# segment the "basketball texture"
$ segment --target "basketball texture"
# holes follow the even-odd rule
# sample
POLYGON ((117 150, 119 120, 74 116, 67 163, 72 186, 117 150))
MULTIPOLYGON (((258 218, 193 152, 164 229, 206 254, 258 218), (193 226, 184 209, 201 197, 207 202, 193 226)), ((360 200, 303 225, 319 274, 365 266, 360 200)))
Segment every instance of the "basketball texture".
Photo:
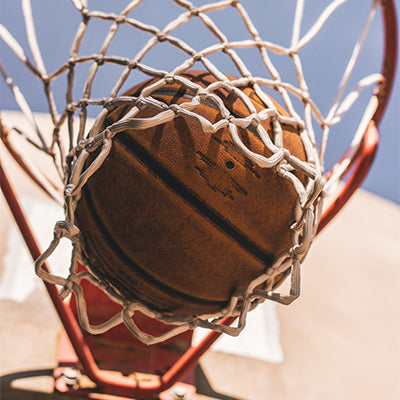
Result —
MULTIPOLYGON (((269 266, 280 252, 291 247, 291 230, 296 194, 290 182, 280 177, 270 168, 261 168, 251 162, 237 150, 226 127, 213 134, 205 133, 196 120, 177 117, 172 121, 156 127, 140 131, 128 129, 114 136, 111 153, 83 188, 76 212, 76 221, 80 230, 87 264, 95 274, 111 284, 126 298, 132 300, 138 299, 148 306, 168 313, 194 315, 214 313, 223 308, 237 289, 245 288, 269 266)), ((193 92, 175 83, 163 87, 152 94, 154 98, 169 104, 178 104, 191 100, 193 92)), ((305 151, 298 133, 293 127, 284 126, 284 146, 293 155, 302 160, 306 159, 305 151)), ((234 117, 248 116, 248 111, 238 98, 222 89, 216 92, 234 117)), ((253 129, 238 129, 241 139, 253 152, 270 156, 253 129)), ((204 87, 216 80, 209 72, 191 72, 183 75, 204 87)), ((214 106, 201 104, 195 111, 214 123, 222 118, 219 112, 214 106)), ((121 106, 109 112, 104 127, 111 125, 129 111, 129 106, 121 106)), ((250 97, 258 112, 265 107, 250 87, 243 90, 250 97)), ((131 88, 125 95, 137 96, 153 79, 131 88)), ((158 113, 151 106, 145 106, 136 117, 147 118, 158 113)), ((261 123, 272 137, 271 121, 261 123)), ((281 114, 286 112, 277 104, 281 114)))

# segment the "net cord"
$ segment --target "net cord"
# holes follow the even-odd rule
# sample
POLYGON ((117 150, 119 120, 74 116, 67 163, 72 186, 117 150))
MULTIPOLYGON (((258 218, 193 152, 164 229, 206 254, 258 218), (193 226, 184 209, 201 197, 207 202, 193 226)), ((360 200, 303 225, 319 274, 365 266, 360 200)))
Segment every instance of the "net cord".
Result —
POLYGON ((128 16, 141 2, 132 0, 119 15, 89 10, 86 1, 71 0, 83 17, 74 39, 69 60, 48 76, 46 71, 36 37, 30 1, 22 0, 22 5, 29 45, 34 61, 28 58, 19 44, 5 27, 0 26, 0 37, 33 74, 42 81, 54 126, 51 143, 47 144, 23 95, 2 66, 1 71, 40 144, 35 142, 44 152, 55 158, 55 149, 59 148, 60 170, 68 171, 64 192, 66 219, 55 224, 53 241, 35 263, 36 272, 43 280, 61 287, 60 296, 65 299, 72 291, 77 299, 79 320, 84 329, 97 335, 123 322, 138 339, 148 344, 158 343, 189 329, 204 327, 236 336, 244 328, 247 312, 266 299, 289 305, 300 293, 300 266, 307 254, 315 234, 321 214, 323 198, 339 179, 362 139, 365 128, 378 106, 376 97, 372 97, 353 140, 348 157, 337 164, 326 185, 323 173, 323 159, 331 126, 338 123, 351 107, 365 88, 382 82, 382 76, 376 73, 362 79, 341 103, 379 1, 375 0, 362 33, 343 75, 336 98, 325 119, 310 96, 298 52, 316 37, 326 22, 346 0, 333 1, 323 11, 309 30, 301 37, 301 26, 305 4, 303 0, 297 2, 290 48, 286 48, 262 39, 239 0, 210 3, 197 8, 189 1, 173 1, 186 10, 160 30, 155 27, 133 19, 128 16), (205 132, 215 132, 226 126, 236 146, 245 156, 262 168, 274 168, 277 174, 291 182, 298 196, 295 214, 295 222, 292 226, 292 247, 278 256, 272 266, 250 284, 247 289, 236 292, 226 307, 215 314, 192 317, 166 315, 136 301, 127 301, 111 286, 90 273, 77 272, 77 262, 81 255, 81 246, 78 239, 79 229, 74 223, 74 215, 81 189, 91 176, 102 164, 111 149, 113 137, 128 128, 145 129, 171 121, 178 116, 199 121, 205 132), (83 278, 107 292, 112 300, 121 305, 122 311, 107 321, 96 326, 91 325, 86 310, 86 303, 80 283, 83 278), (109 48, 122 23, 153 35, 133 59, 106 55, 109 48), (143 57, 162 40, 185 52, 189 57, 170 73, 143 64, 143 57), (207 13, 232 6, 241 17, 252 39, 230 42, 207 13), (219 42, 197 52, 184 41, 172 35, 173 31, 197 16, 219 42), (91 19, 114 21, 106 35, 98 55, 79 56, 81 44, 91 19), (55 250, 63 237, 72 241, 73 245, 68 278, 64 278, 45 271, 42 266, 55 250), (107 98, 99 99, 90 97, 98 70, 105 62, 125 67, 107 98), (155 100, 151 95, 156 89, 172 82, 180 83, 194 93, 193 100, 185 104, 168 106, 155 100), (282 123, 294 125, 300 132, 307 153, 308 163, 298 160, 282 147, 282 123), (120 90, 134 69, 160 80, 145 88, 138 98, 116 97, 120 90), (160 337, 153 337, 140 330, 134 322, 134 314, 138 311, 176 326, 160 337), (271 78, 253 77, 235 49, 256 47, 271 78), (245 118, 234 118, 214 92, 221 88, 232 91, 246 106, 250 114, 245 118), (255 127, 265 146, 272 154, 269 158, 250 151, 240 139, 237 128, 255 127), (283 81, 269 56, 269 52, 290 57, 295 65, 298 86, 283 81), (204 88, 178 75, 193 66, 196 61, 200 63, 220 81, 204 88), (67 104, 60 116, 57 111, 50 83, 66 72, 68 77, 67 104), (206 57, 219 52, 227 54, 242 76, 232 82, 206 57), (92 62, 80 101, 74 103, 73 90, 76 65, 92 62), (108 110, 117 105, 129 104, 134 105, 124 118, 103 130, 102 125, 108 110), (194 112, 197 106, 209 102, 216 104, 222 116, 221 120, 214 124, 194 112), (291 117, 281 116, 263 91, 262 86, 273 88, 279 93, 291 117), (266 111, 257 113, 249 98, 239 89, 249 84, 266 105, 266 111), (87 106, 97 105, 103 108, 86 138, 87 106), (278 293, 275 278, 281 274, 291 275, 289 294, 278 293), (143 104, 159 111, 155 117, 147 119, 135 118, 143 104), (60 129, 68 120, 69 138, 69 151, 65 152, 60 140, 60 129), (323 139, 319 154, 315 152, 316 143, 313 119, 323 128, 323 139), (219 325, 220 318, 233 315, 240 315, 236 327, 219 325), (260 122, 269 118, 274 121, 274 142, 269 136, 260 122), (291 98, 291 94, 300 99, 304 106, 304 121, 296 111, 291 98), (89 153, 100 146, 101 151, 90 166, 83 170, 89 153), (307 183, 304 187, 292 171, 298 171, 307 176, 307 183), (74 113, 79 110, 79 127, 77 135, 73 127, 74 113), (256 289, 264 284, 265 290, 256 289))

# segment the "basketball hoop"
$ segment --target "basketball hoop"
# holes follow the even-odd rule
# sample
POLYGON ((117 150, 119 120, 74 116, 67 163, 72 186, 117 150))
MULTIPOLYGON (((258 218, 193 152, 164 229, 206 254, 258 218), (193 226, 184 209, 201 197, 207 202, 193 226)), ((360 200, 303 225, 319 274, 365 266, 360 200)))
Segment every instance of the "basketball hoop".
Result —
MULTIPOLYGON (((271 39, 253 21, 244 1, 230 0, 200 5, 184 0, 171 0, 171 17, 161 28, 143 17, 142 1, 132 1, 121 11, 95 11, 83 0, 72 0, 79 23, 69 52, 53 72, 47 71, 36 35, 30 2, 26 0, 22 4, 29 47, 24 49, 13 36, 12 27, 0 26, 0 38, 42 85, 53 126, 52 132, 42 132, 31 109, 32 99, 26 99, 17 85, 17 77, 11 77, 4 59, 0 71, 31 128, 23 133, 28 143, 53 163, 60 179, 55 183, 13 145, 13 136, 23 131, 16 125, 8 125, 6 112, 2 116, 1 139, 8 151, 34 182, 50 197, 64 204, 65 219, 55 224, 53 242, 35 261, 36 274, 49 284, 60 287, 59 295, 63 300, 74 294, 81 326, 90 334, 101 334, 123 323, 135 337, 146 344, 155 344, 197 327, 236 336, 244 329, 248 311, 267 299, 288 305, 300 295, 300 268, 316 235, 339 211, 362 182, 372 163, 378 142, 378 126, 390 96, 396 60, 396 22, 393 1, 373 1, 342 70, 335 99, 326 110, 321 108, 311 88, 312 75, 304 58, 326 29, 345 29, 337 16, 351 1, 331 1, 316 17, 302 0, 296 2, 289 44, 271 39), (151 259, 148 266, 134 254, 124 265, 127 250, 112 253, 106 249, 110 241, 123 248, 126 235, 93 235, 90 196, 101 196, 102 216, 115 204, 117 209, 102 226, 117 232, 123 218, 115 216, 127 201, 138 182, 146 182, 141 191, 151 187, 154 174, 163 181, 156 194, 164 199, 166 206, 157 210, 162 216, 151 223, 164 226, 152 240, 165 242, 177 226, 186 227, 186 239, 177 239, 170 247, 182 245, 170 258, 190 260, 189 265, 182 262, 181 272, 157 264, 162 251, 174 252, 151 243, 142 259, 151 259), (360 58, 378 7, 383 15, 384 47, 381 72, 359 70, 360 58), (329 136, 348 114, 360 122, 343 158, 326 173, 325 157, 329 136), (83 281, 95 285, 121 308, 120 312, 99 324, 92 324, 87 312, 83 281), (176 126, 180 120, 195 141, 196 161, 188 167, 173 164, 180 131, 176 126), (73 248, 66 276, 55 275, 44 266, 63 238, 70 239, 73 248), (125 165, 145 165, 145 172, 138 174, 128 191, 116 193, 123 179, 118 159, 123 148, 125 165), (134 316, 138 311, 173 327, 156 337, 138 327, 134 316), (203 277, 196 272, 185 285, 183 275, 211 260, 218 266, 226 254, 226 266, 205 268, 207 278, 193 295, 190 286, 203 277), (107 24, 99 49, 85 50, 85 40, 94 24, 107 24), (260 222, 274 218, 271 229, 281 220, 280 235, 289 239, 273 246, 267 232, 261 233, 260 222), (253 256, 244 259, 243 265, 252 264, 235 285, 229 281, 236 270, 231 261, 241 259, 242 247, 253 256), (265 182, 277 181, 281 189, 269 192, 271 203, 254 202, 255 194, 268 193, 256 185, 260 179, 265 182), (210 171, 222 166, 235 191, 245 193, 235 198, 227 192, 210 171), (180 224, 172 224, 182 207, 180 197, 209 224, 202 231, 200 217, 183 216, 180 224), (121 37, 136 38, 134 50, 122 55, 112 53, 113 46, 121 37), (229 18, 220 18, 224 12, 241 22, 242 38, 229 37, 229 18), (195 24, 209 41, 201 46, 186 33, 195 24), (172 67, 160 55, 155 64, 153 57, 164 45, 173 51, 172 67), (206 155, 202 143, 218 146, 225 159, 206 155), (101 90, 102 73, 111 69, 114 74, 109 89, 101 90), (288 276, 291 284, 288 295, 278 292, 278 288, 288 276), (61 101, 54 92, 59 80, 65 84, 64 97, 61 101), (206 240, 205 235, 210 229, 223 233, 224 238, 206 240), (158 143, 160 151, 155 153, 156 140, 162 141, 167 131, 174 145, 158 143), (229 239, 240 247, 234 256, 227 253, 231 246, 222 244, 229 239), (233 170, 238 166, 248 173, 243 183, 233 170), (141 272, 131 271, 127 274, 125 267, 134 260, 141 272), (351 114, 362 97, 364 112, 351 114), (232 317, 237 319, 236 327, 220 323, 232 317), (174 196, 172 201, 164 195, 166 185, 174 196), (208 292, 200 292, 207 280, 212 283, 208 292), (347 173, 348 178, 343 189, 335 194, 347 173), (168 210, 173 206, 178 210, 169 218, 168 210), (196 245, 196 232, 201 232, 201 240, 196 245), (325 207, 324 198, 335 198, 325 207), (253 199, 247 200, 247 193, 254 194, 253 199), (180 306, 186 301, 195 305, 180 306), (364 95, 371 87, 373 94, 364 95)), ((151 200, 147 209, 143 207, 132 217, 136 222, 141 215, 149 215, 143 224, 148 225, 158 202, 151 200)), ((139 232, 132 235, 136 243, 143 234, 148 242, 151 234, 139 232)), ((145 195, 138 195, 134 202, 145 203, 145 195)), ((324 45, 327 55, 335 50, 324 45)), ((279 234, 271 230, 271 237, 279 234)))

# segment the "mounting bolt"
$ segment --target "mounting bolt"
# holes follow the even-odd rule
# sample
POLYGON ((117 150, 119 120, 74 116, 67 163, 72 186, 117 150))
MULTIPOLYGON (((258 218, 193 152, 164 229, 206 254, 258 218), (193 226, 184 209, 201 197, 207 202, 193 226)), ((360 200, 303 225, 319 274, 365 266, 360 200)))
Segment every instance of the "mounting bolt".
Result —
POLYGON ((75 368, 67 367, 65 368, 64 368, 61 375, 61 379, 62 379, 66 386, 71 388, 76 386, 79 385, 79 382, 81 375, 80 371, 75 368))
POLYGON ((187 388, 184 386, 179 384, 172 387, 169 392, 174 400, 190 400, 190 397, 191 395, 187 388))

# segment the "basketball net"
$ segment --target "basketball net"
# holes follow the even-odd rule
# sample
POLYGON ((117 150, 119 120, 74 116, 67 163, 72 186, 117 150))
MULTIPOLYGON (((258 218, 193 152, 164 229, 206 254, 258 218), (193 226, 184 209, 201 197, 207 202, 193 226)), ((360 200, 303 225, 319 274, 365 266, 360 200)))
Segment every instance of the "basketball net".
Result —
MULTIPOLYGON (((65 55, 65 62, 50 74, 46 69, 36 36, 30 1, 22 0, 22 6, 31 58, 6 27, 0 25, 0 37, 34 76, 42 82, 53 126, 53 131, 42 133, 27 100, 8 74, 5 66, 1 65, 1 72, 31 128, 25 135, 30 143, 52 160, 63 184, 65 219, 55 224, 53 240, 35 264, 37 275, 46 281, 61 287, 59 295, 65 300, 72 292, 76 295, 80 324, 89 333, 100 334, 121 323, 125 324, 135 337, 147 344, 158 343, 187 330, 202 327, 237 336, 244 327, 248 311, 266 299, 289 305, 300 293, 300 267, 316 234, 322 211, 323 199, 334 191, 358 150, 364 134, 380 103, 381 92, 371 95, 348 151, 343 159, 334 166, 329 176, 325 172, 325 155, 330 131, 340 122, 366 88, 385 85, 383 74, 371 71, 354 84, 351 78, 380 1, 373 1, 338 86, 336 97, 326 114, 322 112, 308 87, 301 57, 302 51, 313 43, 326 25, 345 4, 344 0, 331 1, 304 33, 302 25, 307 3, 303 0, 297 1, 289 46, 263 39, 246 11, 245 1, 233 0, 211 2, 197 6, 186 0, 174 0, 170 2, 178 11, 175 17, 160 28, 139 19, 140 0, 131 1, 121 12, 111 13, 89 9, 86 0, 71 0, 81 19, 69 55, 65 55), (296 193, 297 199, 293 217, 291 247, 279 255, 267 269, 245 289, 234 293, 226 307, 211 315, 170 315, 151 308, 138 301, 128 301, 110 284, 103 281, 91 271, 77 271, 78 260, 82 260, 82 245, 79 240, 79 227, 75 223, 75 212, 82 189, 109 154, 115 135, 128 129, 143 130, 173 121, 177 117, 198 121, 204 131, 213 133, 228 127, 233 143, 242 154, 259 167, 272 169, 291 184, 296 193), (84 295, 80 284, 85 279, 103 290, 114 301, 121 305, 122 311, 104 323, 94 326, 89 322, 84 295), (57 248, 62 238, 70 239, 73 246, 68 273, 63 277, 45 271, 43 264, 57 248), (166 85, 177 82, 194 94, 191 100, 181 104, 168 105, 152 97, 152 93, 166 85), (233 13, 243 24, 247 33, 242 40, 229 40, 222 27, 212 18, 218 10, 233 13), (158 47, 169 44, 184 57, 171 70, 145 62, 146 57, 158 47), (81 45, 93 21, 110 23, 98 53, 85 54, 81 45), (294 126, 301 137, 308 161, 301 161, 283 147, 282 124, 294 126), (134 316, 138 311, 174 326, 169 332, 154 338, 137 327, 134 316), (123 35, 136 36, 147 36, 137 53, 124 56, 113 56, 109 50, 114 40, 123 35), (178 32, 195 21, 214 38, 214 43, 204 48, 196 48, 178 32), (230 113, 216 93, 221 88, 236 96, 246 105, 249 114, 240 119, 230 113), (251 127, 256 130, 270 157, 252 152, 241 139, 237 129, 251 127), (98 98, 91 94, 100 86, 96 78, 107 65, 119 70, 109 92, 98 98), (120 95, 129 80, 139 74, 156 80, 135 97, 120 95), (218 80, 204 88, 181 75, 190 69, 206 70, 218 80), (195 112, 198 104, 211 104, 219 110, 221 119, 213 123, 195 112), (105 129, 103 123, 110 110, 123 105, 132 107, 123 117, 105 129), (292 65, 295 72, 294 83, 282 77, 274 60, 279 58, 292 65), (53 93, 54 83, 61 78, 66 79, 65 102, 60 109, 53 93), (265 109, 258 113, 243 90, 250 86, 264 103, 265 109), (237 79, 229 80, 215 55, 223 55, 236 70, 237 79), (263 73, 252 73, 253 59, 243 57, 243 50, 250 50, 264 69, 263 73), (83 65, 90 65, 83 87, 76 89, 77 75, 83 65), (143 105, 156 110, 158 114, 150 119, 136 117, 143 105), (281 115, 264 91, 269 91, 287 110, 288 116, 281 115), (278 293, 277 288, 282 282, 277 276, 290 277, 289 294, 278 293), (221 318, 235 315, 239 316, 236 326, 219 325, 221 318), (268 118, 274 122, 272 139, 260 123, 268 118), (88 127, 88 116, 95 109, 97 116, 93 124, 88 127), (98 154, 87 167, 88 156, 96 150, 98 154), (305 185, 295 174, 306 176, 305 185)), ((44 175, 27 166, 31 176, 53 199, 60 199, 60 194, 44 175)), ((8 126, 8 141, 17 130, 19 126, 8 126)), ((22 156, 22 163, 28 164, 28 160, 22 156)))

